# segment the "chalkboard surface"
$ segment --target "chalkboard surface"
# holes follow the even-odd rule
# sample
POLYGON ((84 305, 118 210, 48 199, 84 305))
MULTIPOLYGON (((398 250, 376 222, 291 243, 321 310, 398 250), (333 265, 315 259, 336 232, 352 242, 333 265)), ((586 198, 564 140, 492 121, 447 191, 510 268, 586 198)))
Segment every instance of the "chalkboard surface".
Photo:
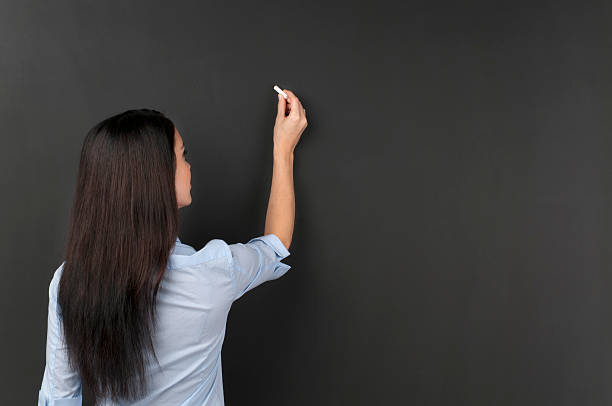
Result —
POLYGON ((611 151, 612 3, 558 2, 317 2, 295 1, 88 2, 74 1, 5 1, 0 4, 0 130, 3 141, 0 176, 2 184, 2 246, 0 404, 34 404, 44 368, 48 283, 63 254, 81 144, 87 130, 104 118, 130 108, 155 108, 173 119, 191 153, 193 205, 181 210, 181 240, 199 249, 214 237, 240 243, 262 234, 272 171, 272 135, 277 99, 274 85, 294 91, 307 109, 309 125, 295 151, 296 222, 287 275, 251 291, 231 307, 223 353, 223 377, 227 405, 611 405, 612 397, 611 151))

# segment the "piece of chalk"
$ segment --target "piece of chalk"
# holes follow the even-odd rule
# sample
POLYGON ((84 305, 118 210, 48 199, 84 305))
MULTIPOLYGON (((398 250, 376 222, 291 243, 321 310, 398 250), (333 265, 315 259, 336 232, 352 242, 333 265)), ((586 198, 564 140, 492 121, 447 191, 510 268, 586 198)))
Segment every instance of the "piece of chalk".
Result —
POLYGON ((283 95, 286 100, 288 98, 287 94, 283 91, 276 85, 274 86, 274 90, 278 92, 279 94, 283 95))

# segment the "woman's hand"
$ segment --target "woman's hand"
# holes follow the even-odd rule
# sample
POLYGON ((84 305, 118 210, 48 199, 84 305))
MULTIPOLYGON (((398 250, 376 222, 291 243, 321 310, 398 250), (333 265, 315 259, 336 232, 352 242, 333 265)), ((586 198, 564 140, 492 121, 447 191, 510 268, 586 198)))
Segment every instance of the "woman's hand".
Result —
POLYGON ((278 93, 278 108, 273 137, 274 145, 274 149, 280 151, 292 154, 301 136, 307 125, 306 112, 301 103, 295 94, 289 90, 283 89, 288 97, 285 101, 285 97, 278 93))

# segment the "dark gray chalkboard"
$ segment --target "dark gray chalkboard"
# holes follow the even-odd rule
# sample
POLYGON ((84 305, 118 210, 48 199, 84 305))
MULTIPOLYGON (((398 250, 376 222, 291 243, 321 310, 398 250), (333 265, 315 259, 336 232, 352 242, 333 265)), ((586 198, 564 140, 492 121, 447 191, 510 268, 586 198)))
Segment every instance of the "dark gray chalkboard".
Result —
POLYGON ((100 1, 5 1, 0 4, 0 108, 2 207, 2 246, 0 404, 33 404, 43 375, 48 281, 61 262, 81 145, 87 130, 100 120, 129 108, 155 108, 167 114, 176 124, 191 152, 193 204, 181 211, 181 239, 199 249, 213 237, 241 243, 262 233, 272 170, 272 131, 276 108, 275 84, 295 91, 308 111, 309 125, 295 151, 296 221, 288 274, 245 295, 231 309, 223 355, 225 397, 228 405, 612 405, 611 154, 612 3, 558 2, 332 2, 100 1))

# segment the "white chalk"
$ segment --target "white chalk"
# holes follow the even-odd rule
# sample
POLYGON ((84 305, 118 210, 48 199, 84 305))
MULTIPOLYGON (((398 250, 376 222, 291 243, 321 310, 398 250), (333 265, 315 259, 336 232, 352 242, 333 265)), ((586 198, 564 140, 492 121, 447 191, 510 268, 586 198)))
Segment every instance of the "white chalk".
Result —
POLYGON ((283 95, 286 100, 288 98, 287 94, 283 91, 276 85, 274 86, 274 90, 278 92, 279 94, 283 95))

